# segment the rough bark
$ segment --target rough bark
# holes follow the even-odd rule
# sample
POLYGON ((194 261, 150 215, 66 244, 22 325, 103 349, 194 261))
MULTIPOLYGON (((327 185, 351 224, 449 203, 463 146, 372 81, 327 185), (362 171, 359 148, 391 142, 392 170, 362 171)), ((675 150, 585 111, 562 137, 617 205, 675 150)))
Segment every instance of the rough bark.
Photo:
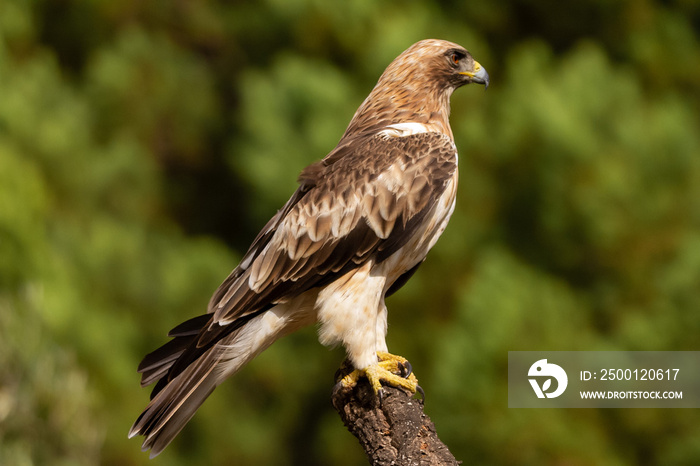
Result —
MULTIPOLYGON (((352 389, 344 388, 337 382, 332 395, 333 405, 347 428, 359 441, 373 466, 403 465, 456 465, 460 464, 437 435, 434 424, 423 411, 423 401, 413 398, 409 392, 394 387, 384 387, 381 402, 364 378, 352 389)), ((336 382, 348 373, 342 367, 336 376, 336 382)))

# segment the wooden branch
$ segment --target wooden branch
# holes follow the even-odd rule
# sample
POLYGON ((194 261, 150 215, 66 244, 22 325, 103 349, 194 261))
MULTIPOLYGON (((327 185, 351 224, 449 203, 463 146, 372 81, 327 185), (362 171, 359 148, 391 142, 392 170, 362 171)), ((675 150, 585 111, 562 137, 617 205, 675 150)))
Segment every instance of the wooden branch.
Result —
POLYGON ((385 387, 381 403, 364 377, 353 389, 344 388, 337 382, 350 371, 345 366, 336 373, 336 384, 332 396, 332 402, 346 427, 359 441, 366 453, 372 466, 405 465, 425 466, 430 465, 456 465, 460 464, 438 437, 433 423, 423 411, 423 402, 412 397, 409 392, 393 387, 385 387))

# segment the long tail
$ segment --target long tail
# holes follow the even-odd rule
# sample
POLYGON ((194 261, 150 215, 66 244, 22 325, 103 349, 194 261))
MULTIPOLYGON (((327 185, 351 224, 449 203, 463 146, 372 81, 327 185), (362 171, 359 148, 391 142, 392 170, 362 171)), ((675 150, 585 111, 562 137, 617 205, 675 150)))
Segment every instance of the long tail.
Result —
POLYGON ((129 431, 129 439, 139 434, 145 437, 142 447, 143 452, 151 448, 151 458, 162 452, 191 418, 204 401, 222 381, 232 375, 278 338, 282 326, 271 325, 264 315, 258 315, 220 328, 218 338, 203 347, 196 346, 199 338, 209 325, 212 315, 203 315, 190 320, 173 329, 170 334, 174 339, 145 357, 138 369, 142 374, 142 386, 158 381, 151 396, 151 401, 129 431))

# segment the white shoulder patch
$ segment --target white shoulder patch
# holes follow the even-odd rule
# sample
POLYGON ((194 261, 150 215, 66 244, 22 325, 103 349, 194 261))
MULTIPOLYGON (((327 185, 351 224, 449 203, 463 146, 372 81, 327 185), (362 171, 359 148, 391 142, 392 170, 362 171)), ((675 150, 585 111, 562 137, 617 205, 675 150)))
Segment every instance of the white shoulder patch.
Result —
POLYGON ((386 138, 399 137, 404 137, 412 135, 431 131, 425 124, 414 122, 409 122, 405 123, 400 123, 389 125, 378 133, 380 135, 386 138))

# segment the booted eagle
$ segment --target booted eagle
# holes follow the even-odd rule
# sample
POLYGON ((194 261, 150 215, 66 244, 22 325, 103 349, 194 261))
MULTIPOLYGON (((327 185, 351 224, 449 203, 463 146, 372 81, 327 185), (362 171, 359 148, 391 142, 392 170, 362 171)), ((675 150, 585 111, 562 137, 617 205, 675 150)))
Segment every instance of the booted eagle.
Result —
POLYGON ((356 112, 336 148, 321 160, 301 171, 298 189, 257 236, 241 261, 215 292, 205 314, 186 321, 169 332, 173 340, 146 356, 139 366, 142 387, 156 382, 149 404, 132 427, 129 436, 144 435, 143 449, 157 455, 168 445, 217 386, 279 338, 305 326, 319 323, 319 341, 325 345, 342 344, 355 371, 340 382, 350 386, 365 376, 379 395, 382 383, 417 391, 416 377, 400 375, 403 358, 389 354, 385 339, 387 328, 385 298, 402 286, 420 265, 445 228, 454 209, 458 174, 457 153, 448 119, 452 91, 468 83, 489 84, 488 73, 461 45, 441 40, 423 40, 411 46, 389 65, 372 91, 356 112))

